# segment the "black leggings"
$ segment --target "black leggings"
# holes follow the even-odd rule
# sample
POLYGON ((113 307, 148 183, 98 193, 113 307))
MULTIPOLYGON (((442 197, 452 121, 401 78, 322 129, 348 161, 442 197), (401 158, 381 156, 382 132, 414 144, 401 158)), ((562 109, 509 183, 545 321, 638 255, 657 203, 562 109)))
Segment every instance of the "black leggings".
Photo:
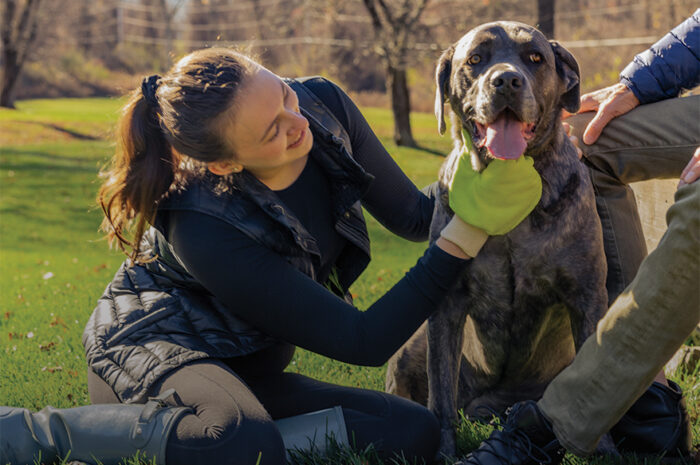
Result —
MULTIPOLYGON (((339 386, 318 381, 299 374, 282 372, 294 352, 290 346, 278 346, 251 356, 223 360, 207 359, 186 364, 167 374, 153 388, 149 394, 153 396, 170 388, 177 390, 176 399, 167 399, 170 403, 192 407, 195 413, 183 417, 168 440, 166 460, 168 465, 223 464, 255 464, 259 454, 262 453, 261 465, 285 464, 285 453, 281 437, 273 420, 341 405, 351 443, 360 450, 372 443, 382 458, 389 458, 401 452, 408 458, 416 457, 430 463, 436 453, 439 440, 439 425, 433 414, 423 406, 403 398, 377 391, 339 386)), ((92 403, 118 403, 118 399, 111 388, 92 371, 88 369, 88 387, 92 403)))

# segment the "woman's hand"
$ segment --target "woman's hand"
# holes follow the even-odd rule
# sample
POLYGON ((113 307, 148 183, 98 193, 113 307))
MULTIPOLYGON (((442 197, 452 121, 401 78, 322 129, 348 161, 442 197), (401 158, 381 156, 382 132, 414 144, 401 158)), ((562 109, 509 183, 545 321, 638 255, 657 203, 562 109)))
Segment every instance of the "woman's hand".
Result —
POLYGON ((695 151, 691 159, 682 172, 680 176, 680 180, 678 185, 678 189, 679 188, 685 185, 690 184, 696 181, 700 176, 700 146, 695 151))
POLYGON ((505 234, 517 226, 534 208, 540 200, 542 189, 541 179, 534 167, 534 162, 531 157, 523 156, 516 160, 493 159, 486 168, 479 173, 471 167, 469 152, 465 150, 460 156, 449 190, 449 205, 456 215, 441 233, 441 237, 457 245, 469 256, 475 256, 489 235, 500 235, 505 234))
POLYGON ((534 162, 531 157, 523 156, 516 160, 507 160, 493 159, 485 169, 479 172, 473 170, 468 155, 462 153, 449 190, 449 204, 453 211, 466 223, 483 230, 490 235, 503 235, 514 228, 532 211, 539 201, 542 190, 541 178, 534 168, 534 162))
MULTIPOLYGON (((588 145, 592 144, 597 140, 605 126, 614 118, 628 112, 639 105, 639 101, 630 89, 622 83, 618 83, 613 85, 590 93, 584 94, 581 98, 581 106, 578 113, 592 111, 596 111, 596 115, 589 123, 583 134, 583 142, 588 145)), ((564 112, 563 117, 572 116, 568 112, 564 112)))

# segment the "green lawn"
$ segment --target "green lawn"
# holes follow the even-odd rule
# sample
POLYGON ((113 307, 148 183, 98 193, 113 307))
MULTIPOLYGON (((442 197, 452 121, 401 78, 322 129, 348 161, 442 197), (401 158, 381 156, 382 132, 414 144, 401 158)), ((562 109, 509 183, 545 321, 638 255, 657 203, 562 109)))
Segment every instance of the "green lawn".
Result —
MULTIPOLYGON (((0 110, 0 404, 40 409, 48 404, 58 407, 69 407, 87 404, 86 369, 81 341, 82 330, 96 302, 124 257, 110 250, 98 232, 101 214, 93 202, 99 183, 96 173, 114 151, 111 136, 122 101, 117 99, 59 99, 17 102, 17 110, 0 110)), ((448 136, 438 137, 434 117, 428 114, 413 114, 414 136, 427 150, 398 148, 391 142, 392 120, 388 110, 368 108, 363 112, 391 154, 420 188, 433 181, 442 160, 435 152, 448 153, 451 145, 448 136)), ((415 262, 426 246, 401 240, 384 230, 368 216, 373 256, 371 265, 352 289, 358 307, 366 308, 392 286, 415 262)), ((350 366, 299 349, 289 369, 324 380, 341 384, 383 390, 385 369, 350 366)), ((689 394, 696 438, 700 437, 698 414, 698 376, 680 376, 676 379, 689 394)), ((343 459, 323 460, 310 454, 297 463, 375 463, 369 451, 348 456, 345 450, 343 459)), ((465 450, 473 447, 486 432, 464 423, 460 428, 460 440, 465 450)), ((619 463, 611 460, 596 460, 589 463, 619 463)), ((572 463, 588 463, 580 459, 571 459, 572 463)))

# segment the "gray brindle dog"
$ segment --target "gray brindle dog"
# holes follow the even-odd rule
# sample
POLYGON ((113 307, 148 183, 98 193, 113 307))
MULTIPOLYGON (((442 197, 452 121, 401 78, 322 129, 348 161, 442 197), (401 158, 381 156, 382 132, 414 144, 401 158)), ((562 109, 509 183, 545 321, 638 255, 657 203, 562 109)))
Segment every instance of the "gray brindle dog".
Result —
POLYGON ((590 179, 561 123, 561 108, 573 113, 579 108, 579 68, 572 54, 531 26, 515 22, 494 22, 473 29, 441 55, 436 70, 437 89, 435 107, 441 135, 445 130, 443 107, 447 100, 451 107, 454 148, 440 171, 438 198, 431 227, 431 243, 454 214, 448 206, 447 191, 464 145, 461 130, 470 134, 475 148, 470 157, 474 169, 481 170, 494 158, 516 158, 523 154, 534 158, 534 166, 542 180, 542 196, 537 206, 521 224, 505 235, 490 238, 433 315, 389 361, 386 390, 428 405, 441 421, 441 454, 455 455, 454 425, 458 408, 475 417, 486 407, 501 412, 516 401, 540 398, 547 384, 569 363, 607 309, 606 272, 601 229, 590 179))

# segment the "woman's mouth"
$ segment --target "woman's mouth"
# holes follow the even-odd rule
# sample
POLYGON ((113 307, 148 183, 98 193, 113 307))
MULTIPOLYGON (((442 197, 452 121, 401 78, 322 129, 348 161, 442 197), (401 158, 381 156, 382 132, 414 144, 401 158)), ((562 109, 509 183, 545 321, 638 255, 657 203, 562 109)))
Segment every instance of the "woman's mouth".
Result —
POLYGON ((301 144, 304 140, 305 139, 308 128, 305 128, 300 134, 298 138, 291 144, 286 148, 289 149, 293 149, 301 145, 301 144))

